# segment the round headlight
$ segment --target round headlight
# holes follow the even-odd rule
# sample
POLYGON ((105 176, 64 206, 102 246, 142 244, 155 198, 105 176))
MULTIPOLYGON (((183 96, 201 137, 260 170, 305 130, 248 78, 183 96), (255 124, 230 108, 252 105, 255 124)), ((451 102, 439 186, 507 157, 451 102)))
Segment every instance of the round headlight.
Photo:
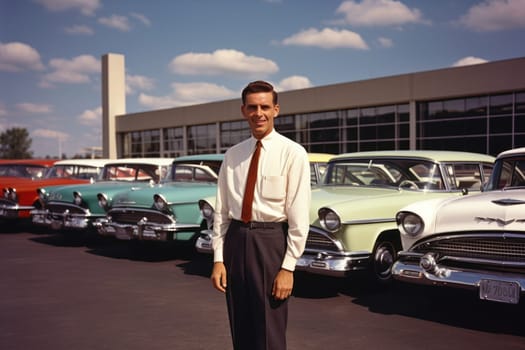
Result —
POLYGON ((37 194, 40 200, 44 201, 46 198, 46 191, 42 188, 38 188, 37 190, 37 194))
POLYGON ((323 208, 319 209, 318 214, 320 221, 321 225, 327 230, 331 232, 333 232, 339 230, 341 226, 341 221, 339 216, 336 212, 331 209, 327 208, 323 208))
POLYGON ((154 205, 156 209, 160 211, 167 210, 168 208, 168 203, 164 197, 160 194, 155 194, 153 197, 154 201, 154 205))
POLYGON ((82 204, 82 197, 80 193, 75 191, 73 194, 74 199, 74 203, 79 206, 82 204))
POLYGON ((413 237, 419 235, 424 229, 424 223, 422 219, 417 215, 413 213, 409 212, 399 212, 396 217, 396 220, 401 229, 408 235, 413 237))
POLYGON ((9 189, 7 188, 3 188, 3 197, 6 199, 10 198, 9 197, 9 189))
POLYGON ((204 200, 200 200, 199 203, 199 207, 202 215, 206 220, 210 220, 213 219, 214 211, 214 209, 208 202, 204 200))
POLYGON ((16 202, 17 200, 17 196, 16 189, 14 188, 4 188, 4 197, 9 200, 16 202))
POLYGON ((98 193, 97 196, 98 201, 98 205, 104 209, 106 209, 108 206, 108 202, 107 195, 106 195, 103 193, 98 193))

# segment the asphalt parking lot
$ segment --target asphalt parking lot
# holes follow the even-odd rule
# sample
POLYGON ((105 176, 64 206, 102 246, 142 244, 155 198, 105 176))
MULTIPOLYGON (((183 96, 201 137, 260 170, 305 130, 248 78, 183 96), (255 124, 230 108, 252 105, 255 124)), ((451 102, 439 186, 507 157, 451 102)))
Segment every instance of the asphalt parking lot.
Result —
MULTIPOLYGON (((211 257, 198 254, 185 247, 162 244, 140 244, 69 233, 62 234, 3 223, 0 228, 0 349, 77 350, 116 349, 131 350, 182 349, 186 350, 203 349, 225 350, 231 348, 224 296, 212 288, 208 276, 211 269, 211 257)), ((475 293, 440 288, 436 289, 397 283, 387 290, 377 290, 369 287, 364 279, 342 280, 298 273, 290 308, 288 332, 288 350, 331 349, 390 349, 525 349, 525 303, 510 305, 477 300, 475 293)))

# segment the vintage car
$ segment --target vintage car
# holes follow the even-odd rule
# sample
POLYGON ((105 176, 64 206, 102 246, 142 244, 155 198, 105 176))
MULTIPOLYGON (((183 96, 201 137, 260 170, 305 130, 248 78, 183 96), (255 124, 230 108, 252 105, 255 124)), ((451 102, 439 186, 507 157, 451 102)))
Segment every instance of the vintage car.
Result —
MULTIPOLYGON (((213 219, 213 215, 215 203, 215 195, 206 198, 202 198, 199 202, 199 207, 203 216, 208 221, 205 229, 201 231, 195 243, 196 250, 200 253, 211 254, 212 252, 211 239, 213 219)), ((311 182, 312 187, 316 186, 323 182, 323 178, 328 162, 335 155, 324 153, 309 153, 308 155, 310 164, 311 182)))
POLYGON ((2 186, 2 198, 0 198, 0 219, 7 219, 30 218, 30 211, 36 208, 40 208, 40 203, 37 189, 46 186, 52 186, 62 184, 74 184, 89 183, 94 181, 98 178, 103 167, 107 160, 103 159, 72 159, 58 161, 47 171, 45 177, 40 179, 28 178, 11 178, 5 183, 0 182, 2 186))
POLYGON ((204 196, 215 194, 216 190, 217 177, 224 155, 220 154, 201 154, 178 157, 174 160, 171 169, 171 174, 168 181, 150 188, 131 189, 117 193, 111 198, 105 193, 98 193, 99 204, 107 213, 106 217, 98 220, 95 225, 100 235, 111 236, 124 240, 183 241, 193 243, 195 237, 202 228, 203 222, 198 205, 198 200, 204 196))
POLYGON ((105 211, 98 204, 98 194, 103 191, 108 196, 128 188, 150 187, 164 180, 168 174, 173 158, 127 158, 110 160, 106 163, 98 180, 94 183, 60 186, 41 187, 37 190, 40 199, 41 207, 31 211, 32 220, 34 224, 47 226, 57 230, 64 229, 86 229, 91 228, 94 221, 99 218, 105 217, 105 211))
POLYGON ((48 170, 57 160, 49 159, 0 159, 0 183, 6 183, 12 180, 7 180, 4 178, 29 178, 36 179, 43 178, 48 170))
POLYGON ((403 250, 399 252, 398 258, 393 267, 393 277, 398 280, 412 283, 470 289, 476 291, 481 299, 507 303, 519 303, 520 298, 525 292, 525 148, 504 151, 497 157, 491 177, 482 193, 460 198, 437 199, 414 203, 401 209, 396 217, 401 235, 403 250))

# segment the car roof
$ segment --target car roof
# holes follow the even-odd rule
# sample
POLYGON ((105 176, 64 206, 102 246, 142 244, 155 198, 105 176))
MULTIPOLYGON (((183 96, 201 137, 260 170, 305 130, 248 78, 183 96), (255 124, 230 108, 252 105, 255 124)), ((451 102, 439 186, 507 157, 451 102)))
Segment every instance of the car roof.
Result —
POLYGON ((106 165, 125 164, 150 164, 165 165, 169 165, 173 162, 174 158, 147 157, 143 157, 139 158, 126 158, 112 159, 107 161, 106 165))
POLYGON ((224 158, 224 154, 213 153, 211 154, 200 154, 181 156, 174 159, 174 162, 178 163, 188 161, 202 160, 217 161, 222 161, 224 158))
POLYGON ((55 159, 35 159, 32 158, 28 159, 0 159, 0 164, 5 165, 35 165, 50 166, 54 164, 57 160, 55 159))
POLYGON ((387 150, 385 151, 371 151, 348 153, 339 155, 332 158, 331 161, 340 161, 346 159, 373 158, 416 158, 436 161, 440 162, 461 161, 472 161, 477 162, 481 161, 488 162, 494 162, 495 157, 489 155, 478 153, 455 151, 429 150, 387 150))
POLYGON ((524 154, 525 156, 525 147, 520 147, 522 148, 517 148, 504 151, 498 154, 497 158, 499 158, 511 156, 519 154, 524 154))
POLYGON ((322 153, 308 153, 308 157, 310 162, 326 162, 335 156, 334 154, 322 153))
POLYGON ((86 166, 103 167, 104 165, 110 161, 110 159, 71 159, 67 160, 62 160, 58 161, 53 165, 77 165, 86 166))

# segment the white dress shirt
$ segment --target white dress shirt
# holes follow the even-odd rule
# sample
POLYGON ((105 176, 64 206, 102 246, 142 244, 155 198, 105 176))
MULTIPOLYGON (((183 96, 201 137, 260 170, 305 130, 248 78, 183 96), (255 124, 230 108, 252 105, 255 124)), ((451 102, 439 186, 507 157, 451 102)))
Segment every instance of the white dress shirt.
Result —
MULTIPOLYGON (((252 221, 269 222, 288 222, 287 250, 281 266, 286 270, 294 271, 297 260, 303 253, 309 229, 309 211, 311 197, 310 168, 308 157, 304 147, 272 130, 272 132, 261 140, 262 146, 258 167, 258 174, 254 194, 252 221)), ((223 261, 223 243, 231 219, 240 220, 241 216, 243 199, 251 157, 255 149, 256 140, 253 136, 233 146, 226 153, 219 173, 212 240, 215 262, 223 261)))

